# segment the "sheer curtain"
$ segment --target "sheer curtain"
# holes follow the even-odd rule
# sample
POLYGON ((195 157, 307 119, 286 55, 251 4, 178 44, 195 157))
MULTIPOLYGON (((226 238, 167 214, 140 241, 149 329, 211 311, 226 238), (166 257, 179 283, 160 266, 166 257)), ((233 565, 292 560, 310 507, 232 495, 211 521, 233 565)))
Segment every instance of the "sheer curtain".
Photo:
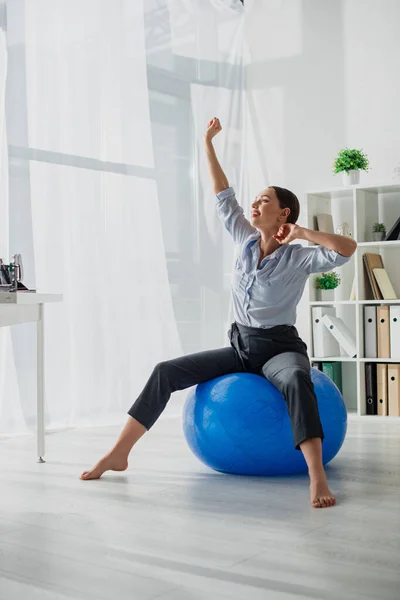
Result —
MULTIPOLYGON (((46 306, 46 355, 47 427, 110 423, 125 420, 125 412, 142 388, 155 363, 180 354, 225 345, 229 313, 229 281, 233 250, 230 239, 217 221, 203 157, 202 136, 208 119, 218 114, 225 128, 216 145, 222 163, 239 192, 244 192, 243 148, 243 123, 242 6, 240 1, 188 1, 62 0, 15 0, 7 3, 7 44, 1 45, 2 98, 6 97, 9 165, 9 190, 7 194, 7 157, 3 117, 2 121, 1 204, 1 257, 8 259, 11 253, 21 252, 26 264, 25 284, 40 291, 64 293, 63 304, 46 306), (6 89, 5 67, 9 63, 6 89)), ((0 331, 0 433, 20 432, 35 423, 35 326, 23 325, 0 331)))
MULTIPOLYGON (((21 405, 10 331, 8 327, 0 327, 0 432, 11 433, 15 431, 26 432, 26 427, 21 405)), ((4 29, 0 27, 0 257, 9 257, 9 215, 8 192, 8 156, 5 111, 5 100, 7 69, 7 55, 6 38, 4 29)))

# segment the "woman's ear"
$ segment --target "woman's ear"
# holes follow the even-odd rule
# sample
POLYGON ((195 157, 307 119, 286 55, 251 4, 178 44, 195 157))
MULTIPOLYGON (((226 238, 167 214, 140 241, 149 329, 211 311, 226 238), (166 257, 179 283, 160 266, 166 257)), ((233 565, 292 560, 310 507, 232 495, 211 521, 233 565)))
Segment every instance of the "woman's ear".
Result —
POLYGON ((281 218, 284 219, 285 217, 286 221, 289 216, 291 212, 289 208, 286 208, 282 210, 281 214, 281 218))

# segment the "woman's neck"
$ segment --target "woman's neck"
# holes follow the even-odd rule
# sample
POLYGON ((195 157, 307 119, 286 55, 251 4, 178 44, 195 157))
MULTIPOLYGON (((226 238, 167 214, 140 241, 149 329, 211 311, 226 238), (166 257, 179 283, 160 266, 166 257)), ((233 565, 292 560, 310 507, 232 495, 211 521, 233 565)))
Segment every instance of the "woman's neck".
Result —
POLYGON ((259 243, 260 247, 260 252, 263 257, 269 256, 271 254, 280 246, 279 242, 272 237, 273 234, 267 234, 261 233, 261 238, 259 243))

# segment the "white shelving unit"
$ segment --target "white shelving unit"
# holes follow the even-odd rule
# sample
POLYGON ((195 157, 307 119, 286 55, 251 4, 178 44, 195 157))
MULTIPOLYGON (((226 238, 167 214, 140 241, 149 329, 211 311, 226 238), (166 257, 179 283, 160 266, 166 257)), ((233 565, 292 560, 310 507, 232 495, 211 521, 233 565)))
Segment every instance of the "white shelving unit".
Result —
POLYGON ((400 240, 376 242, 372 240, 372 227, 375 222, 383 222, 388 232, 400 215, 400 184, 384 184, 369 186, 353 186, 349 188, 337 188, 329 190, 308 192, 305 196, 306 201, 308 228, 317 230, 315 216, 320 213, 332 214, 335 231, 343 222, 347 222, 352 232, 352 236, 358 243, 356 252, 349 263, 336 269, 341 278, 341 283, 335 291, 334 299, 326 301, 317 299, 317 291, 315 285, 316 274, 308 279, 309 293, 309 344, 311 361, 326 362, 340 361, 342 365, 343 395, 349 412, 368 418, 378 418, 399 421, 400 417, 374 417, 366 414, 365 385, 365 362, 400 363, 400 357, 370 358, 364 356, 364 317, 363 313, 365 305, 396 304, 400 305, 400 240), (312 306, 335 306, 337 316, 341 317, 346 324, 355 335, 357 347, 357 358, 351 358, 346 355, 331 357, 314 357, 312 329, 312 306), (374 300, 367 297, 368 289, 363 263, 363 255, 367 252, 380 253, 397 296, 399 300, 374 300), (350 300, 354 277, 355 283, 356 300, 350 300))

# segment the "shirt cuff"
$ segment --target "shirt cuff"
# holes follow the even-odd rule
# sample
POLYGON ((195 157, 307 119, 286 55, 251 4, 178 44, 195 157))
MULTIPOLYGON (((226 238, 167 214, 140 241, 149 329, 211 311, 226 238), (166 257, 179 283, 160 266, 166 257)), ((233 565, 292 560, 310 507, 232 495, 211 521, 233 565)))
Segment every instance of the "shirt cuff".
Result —
POLYGON ((333 252, 335 257, 334 260, 334 266, 341 266, 347 263, 353 257, 351 256, 344 256, 335 250, 330 251, 333 252))
POLYGON ((229 187, 216 194, 217 199, 221 201, 222 201, 228 198, 228 197, 235 196, 235 192, 233 188, 231 187, 229 187))

